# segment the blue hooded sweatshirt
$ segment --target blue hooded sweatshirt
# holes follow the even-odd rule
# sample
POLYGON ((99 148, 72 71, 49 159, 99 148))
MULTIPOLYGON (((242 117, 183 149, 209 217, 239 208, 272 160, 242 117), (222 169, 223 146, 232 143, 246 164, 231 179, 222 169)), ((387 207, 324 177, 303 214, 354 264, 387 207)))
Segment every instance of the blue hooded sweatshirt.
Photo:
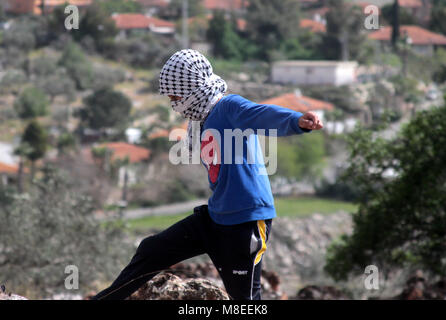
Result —
POLYGON ((209 214, 215 223, 225 225, 239 224, 250 221, 271 219, 276 217, 274 202, 269 180, 263 159, 261 146, 257 135, 274 136, 288 136, 311 131, 299 127, 298 123, 302 113, 274 105, 257 104, 238 95, 231 94, 224 97, 215 105, 204 122, 202 130, 201 161, 208 171, 208 177, 211 189, 213 193, 208 202, 209 214), (271 129, 277 130, 275 134, 271 129), (239 138, 233 137, 238 134, 239 138))

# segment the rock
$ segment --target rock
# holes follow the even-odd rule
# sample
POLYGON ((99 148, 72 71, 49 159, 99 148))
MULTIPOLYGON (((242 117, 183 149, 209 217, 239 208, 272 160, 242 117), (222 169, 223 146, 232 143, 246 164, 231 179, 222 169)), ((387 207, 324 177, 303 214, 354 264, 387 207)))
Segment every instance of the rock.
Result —
POLYGON ((426 280, 421 270, 419 270, 407 280, 405 287, 401 293, 392 299, 403 300, 446 300, 446 278, 442 278, 433 285, 429 285, 426 280))
POLYGON ((183 280, 179 277, 169 273, 161 273, 156 276, 145 284, 126 300, 229 300, 229 297, 225 291, 208 280, 199 278, 183 280))

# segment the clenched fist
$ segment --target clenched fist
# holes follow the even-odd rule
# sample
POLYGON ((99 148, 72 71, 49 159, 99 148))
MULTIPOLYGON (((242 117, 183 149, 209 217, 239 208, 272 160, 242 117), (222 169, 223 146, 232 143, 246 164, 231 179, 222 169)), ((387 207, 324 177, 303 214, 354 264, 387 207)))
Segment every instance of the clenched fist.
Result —
POLYGON ((317 115, 313 112, 308 112, 299 118, 299 127, 303 129, 315 130, 319 130, 323 128, 323 124, 322 122, 317 115))

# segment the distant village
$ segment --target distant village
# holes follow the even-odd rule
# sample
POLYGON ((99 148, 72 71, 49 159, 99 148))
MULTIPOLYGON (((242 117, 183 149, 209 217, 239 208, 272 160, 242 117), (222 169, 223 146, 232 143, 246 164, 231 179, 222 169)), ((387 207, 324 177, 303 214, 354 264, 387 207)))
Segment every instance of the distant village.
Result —
MULTIPOLYGON (((260 103, 277 105, 301 112, 314 111, 326 122, 325 133, 329 135, 338 135, 352 131, 357 123, 372 124, 373 113, 380 113, 384 111, 364 108, 368 103, 372 103, 376 88, 370 89, 371 85, 380 81, 383 86, 389 85, 387 79, 401 72, 400 68, 389 65, 374 63, 364 64, 353 59, 341 60, 278 59, 269 63, 265 82, 253 84, 254 92, 270 92, 269 96, 250 94, 260 103), (322 89, 318 92, 314 88, 350 88, 351 98, 344 95, 343 99, 354 98, 356 107, 350 112, 336 102, 340 99, 324 93, 322 89), (279 88, 274 91, 267 88, 279 88)), ((141 123, 150 123, 139 117, 127 126, 123 140, 104 142, 100 138, 102 132, 92 128, 84 128, 80 155, 87 164, 98 164, 98 152, 94 153, 95 149, 104 148, 110 151, 112 162, 118 160, 124 161, 116 174, 118 187, 142 184, 142 177, 154 174, 160 170, 150 166, 147 174, 147 165, 157 151, 141 144, 141 140, 167 139, 171 130, 175 128, 187 129, 187 122, 178 121, 169 126, 153 128, 150 132, 141 128, 141 123)), ((139 13, 113 12, 109 16, 114 23, 118 31, 114 38, 124 40, 137 35, 150 34, 162 39, 181 39, 184 35, 183 20, 174 17, 170 0, 135 0, 143 8, 139 13)), ((410 47, 411 52, 421 57, 428 58, 433 56, 438 49, 446 47, 446 36, 428 29, 432 4, 425 0, 399 0, 399 7, 409 14, 416 25, 400 25, 401 36, 410 47)), ((6 0, 1 3, 2 9, 9 18, 0 22, 0 28, 6 33, 20 16, 38 16, 49 15, 58 7, 68 4, 76 5, 82 13, 92 5, 93 0, 6 0)), ((200 15, 188 17, 186 22, 189 28, 208 29, 216 11, 223 12, 228 18, 235 17, 236 30, 243 32, 251 27, 245 17, 250 1, 238 0, 217 1, 213 0, 203 0, 201 4, 203 11, 200 15)), ((302 13, 299 25, 301 29, 312 34, 324 35, 327 31, 327 15, 330 11, 329 6, 324 5, 325 1, 311 0, 296 1, 300 3, 302 13)), ((22 168, 16 150, 18 136, 8 140, 0 137, 0 169, 1 181, 3 185, 15 183, 20 170, 22 175, 30 174, 30 169, 22 168)), ((381 25, 378 30, 363 30, 370 45, 380 51, 392 46, 392 25, 381 25)), ((418 108, 423 108, 426 103, 441 103, 441 98, 438 89, 433 83, 417 83, 422 101, 417 103, 418 108)), ((241 72, 233 79, 228 79, 235 84, 229 91, 250 96, 248 74, 241 72)), ((190 48, 196 49, 207 55, 212 54, 212 45, 201 37, 191 37, 187 39, 190 48)), ((353 1, 348 5, 357 6, 367 18, 366 7, 390 5, 394 1, 383 1, 357 2, 353 1)), ((398 106, 404 116, 414 110, 415 104, 407 100, 402 99, 398 106)), ((56 159, 59 155, 55 149, 45 155, 49 159, 56 159)), ((135 110, 144 102, 131 98, 135 110)), ((6 75, 5 65, 0 71, 0 79, 6 75)), ((395 92, 395 87, 391 85, 390 92, 395 92)))

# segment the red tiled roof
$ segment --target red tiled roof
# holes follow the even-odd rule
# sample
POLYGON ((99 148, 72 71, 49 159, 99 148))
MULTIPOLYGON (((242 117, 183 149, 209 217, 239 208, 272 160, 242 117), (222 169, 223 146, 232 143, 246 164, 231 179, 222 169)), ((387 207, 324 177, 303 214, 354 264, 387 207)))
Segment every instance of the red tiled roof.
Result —
POLYGON ((334 109, 334 105, 330 103, 323 101, 304 96, 299 96, 294 93, 289 93, 277 97, 266 100, 261 102, 263 104, 271 104, 276 105, 290 109, 300 112, 307 112, 313 110, 329 110, 329 111, 334 109))
POLYGON ((130 163, 137 163, 149 159, 151 153, 150 150, 127 143, 123 142, 113 142, 111 143, 105 143, 99 146, 109 149, 113 152, 111 160, 114 161, 118 159, 122 160, 128 157, 130 163))
MULTIPOLYGON (((412 44, 419 45, 446 45, 446 36, 436 33, 430 31, 425 29, 418 26, 413 26, 408 25, 400 27, 400 35, 402 36, 406 33, 412 40, 412 44)), ((383 41, 391 41, 392 27, 388 26, 386 27, 382 27, 380 30, 370 33, 368 37, 371 39, 383 41)))
POLYGON ((0 173, 16 174, 18 171, 18 166, 14 165, 12 165, 0 162, 0 173))
POLYGON ((311 30, 313 32, 322 32, 322 33, 326 32, 326 26, 323 24, 319 22, 309 19, 302 19, 300 22, 300 27, 303 28, 311 30))
POLYGON ((237 25, 237 28, 242 31, 246 30, 246 27, 247 23, 245 19, 238 18, 236 21, 237 25))
POLYGON ((398 0, 399 4, 401 7, 410 8, 418 8, 423 6, 423 4, 422 0, 398 0))
POLYGON ((147 17, 141 14, 119 14, 112 16, 112 18, 115 22, 118 29, 141 29, 148 28, 148 22, 147 17))
POLYGON ((243 0, 223 0, 225 1, 219 0, 204 0, 203 5, 206 9, 211 10, 215 10, 219 9, 224 10, 237 10, 241 9, 245 6, 247 6, 248 2, 243 0))
POLYGON ((147 17, 147 18, 149 22, 149 26, 162 27, 167 27, 174 28, 175 26, 175 24, 171 22, 154 17, 147 17))
POLYGON ((168 27, 173 28, 175 27, 174 23, 153 17, 149 17, 142 14, 131 14, 117 14, 112 16, 112 19, 115 20, 117 28, 125 30, 130 29, 143 29, 153 27, 168 27))

